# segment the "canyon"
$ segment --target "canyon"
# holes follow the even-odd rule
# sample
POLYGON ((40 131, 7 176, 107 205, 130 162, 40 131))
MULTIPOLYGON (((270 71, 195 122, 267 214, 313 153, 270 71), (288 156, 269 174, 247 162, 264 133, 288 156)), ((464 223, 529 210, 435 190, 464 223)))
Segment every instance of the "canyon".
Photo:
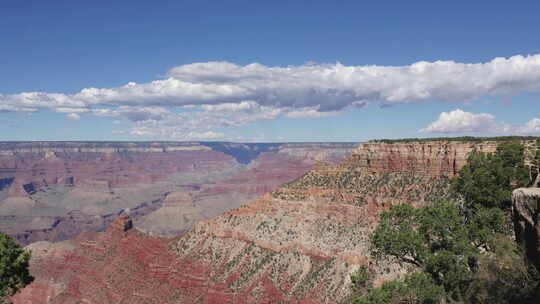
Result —
MULTIPOLYGON (((376 226, 381 212, 398 203, 421 206, 438 199, 451 198, 450 180, 466 162, 467 156, 471 151, 494 152, 499 142, 433 141, 362 144, 342 161, 316 162, 308 172, 275 188, 265 188, 262 195, 248 203, 225 211, 211 219, 196 221, 189 231, 173 236, 159 236, 139 227, 136 220, 124 214, 119 215, 106 230, 101 232, 83 232, 75 238, 59 242, 39 241, 27 246, 33 253, 31 272, 37 279, 13 298, 14 303, 317 303, 339 303, 350 295, 351 275, 364 264, 375 276, 375 285, 403 275, 407 269, 392 260, 375 260, 369 253, 369 236, 376 226)), ((176 209, 187 210, 185 218, 171 217, 171 221, 189 221, 196 216, 193 191, 181 191, 164 199, 162 214, 174 213, 176 209)), ((254 172, 243 171, 213 184, 212 190, 248 186, 254 172)), ((250 169, 256 172, 258 164, 250 169)), ((258 172, 268 173, 269 168, 258 172)))
POLYGON ((186 142, 0 142, 0 230, 13 236, 23 245, 42 240, 59 241, 72 238, 84 231, 103 231, 119 214, 129 214, 139 229, 153 235, 170 236, 185 232, 197 221, 210 218, 237 207, 285 182, 295 179, 312 168, 318 161, 337 162, 358 146, 354 143, 317 143, 257 144, 186 142))

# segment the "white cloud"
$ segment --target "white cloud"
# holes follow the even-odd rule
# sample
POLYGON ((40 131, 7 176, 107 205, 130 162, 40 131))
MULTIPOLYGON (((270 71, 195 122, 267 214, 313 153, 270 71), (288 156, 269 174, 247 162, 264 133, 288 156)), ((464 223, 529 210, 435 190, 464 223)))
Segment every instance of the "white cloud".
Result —
POLYGON ((483 113, 476 114, 464 111, 460 109, 449 112, 442 112, 439 116, 439 118, 424 129, 419 130, 419 132, 426 133, 481 133, 504 134, 540 134, 540 118, 535 118, 531 120, 523 126, 517 125, 512 125, 505 123, 496 121, 496 118, 493 114, 483 113))
POLYGON ((0 104, 0 112, 34 112, 38 111, 38 109, 29 107, 19 107, 12 105, 4 105, 0 104))
POLYGON ((242 101, 238 103, 225 103, 214 105, 204 105, 200 106, 200 108, 206 111, 246 111, 257 110, 261 108, 262 107, 255 102, 253 101, 242 101))
POLYGON ((495 116, 485 113, 475 114, 458 109, 450 112, 442 112, 437 120, 433 122, 427 127, 419 131, 421 132, 430 133, 449 133, 472 132, 488 132, 498 127, 495 121, 495 116))
POLYGON ((68 115, 67 113, 67 118, 71 120, 80 120, 80 118, 81 118, 79 114, 75 113, 69 113, 68 115))
MULTIPOLYGON (((132 82, 120 87, 110 88, 86 88, 75 94, 29 92, 7 95, 0 94, 0 111, 37 111, 41 109, 48 109, 74 117, 83 113, 126 120, 134 123, 133 134, 166 134, 171 128, 184 134, 191 132, 207 132, 213 128, 243 125, 257 121, 275 119, 282 116, 293 118, 318 117, 337 114, 352 107, 362 107, 375 102, 384 107, 399 104, 437 101, 459 103, 468 102, 484 96, 530 92, 540 92, 540 54, 527 56, 515 56, 508 58, 497 58, 485 63, 459 63, 452 61, 419 62, 406 66, 347 66, 340 64, 321 64, 311 63, 299 66, 271 67, 256 63, 243 66, 227 62, 211 62, 187 64, 170 69, 166 78, 139 84, 132 82), (162 131, 150 132, 146 129, 153 127, 162 131), (186 115, 177 111, 194 110, 186 115)), ((462 113, 452 119, 462 118, 458 126, 459 132, 479 132, 491 121, 489 116, 468 116, 462 113)), ((452 132, 456 127, 446 126, 442 121, 426 128, 424 132, 452 132)))
POLYGON ((170 138, 177 140, 213 140, 225 138, 225 134, 219 132, 209 131, 204 132, 190 131, 180 128, 172 127, 154 127, 146 125, 136 127, 127 132, 129 134, 133 136, 144 137, 170 138))
POLYGON ((518 128, 519 133, 526 134, 540 134, 540 118, 534 118, 525 124, 525 126, 518 128))
POLYGON ((194 63, 173 68, 168 73, 168 78, 141 84, 131 82, 124 86, 113 88, 87 88, 71 95, 56 93, 30 92, 11 95, 0 95, 1 103, 23 107, 46 108, 71 107, 76 108, 104 105, 109 106, 159 106, 212 105, 226 103, 239 103, 250 100, 264 106, 297 108, 318 106, 320 111, 340 110, 357 102, 381 101, 389 104, 419 102, 434 100, 461 102, 472 100, 482 96, 506 93, 518 93, 526 91, 540 91, 540 54, 528 56, 516 56, 508 58, 496 58, 486 63, 467 64, 450 61, 418 62, 408 66, 345 66, 341 64, 312 64, 299 66, 269 67, 256 63, 242 66, 227 62, 194 63))
POLYGON ((86 113, 90 112, 90 110, 85 108, 76 108, 62 107, 59 107, 54 109, 54 111, 58 113, 75 113, 79 114, 82 113, 86 113))
POLYGON ((169 113, 158 120, 152 119, 136 121, 129 134, 136 136, 157 137, 165 137, 177 139, 191 139, 197 137, 203 139, 211 139, 220 138, 224 136, 223 134, 212 130, 230 127, 235 127, 263 120, 272 120, 285 113, 283 109, 264 107, 247 102, 242 105, 251 104, 251 106, 236 106, 236 104, 226 104, 215 106, 203 106, 194 110, 189 112, 169 113))
POLYGON ((141 107, 125 106, 121 106, 116 108, 104 108, 92 109, 88 111, 97 116, 114 117, 118 117, 126 119, 135 122, 149 120, 161 120, 165 116, 171 112, 167 109, 162 107, 141 107))
POLYGON ((305 107, 307 108, 295 109, 291 109, 287 110, 285 116, 291 118, 317 118, 330 116, 337 115, 341 113, 340 111, 334 111, 322 112, 318 110, 318 107, 305 107))
POLYGON ((76 117, 69 114, 76 114, 87 113, 92 114, 97 116, 108 117, 117 117, 126 119, 134 122, 148 120, 160 120, 166 115, 170 113, 168 109, 160 107, 141 107, 122 106, 114 108, 71 108, 61 107, 54 109, 55 112, 62 113, 66 113, 68 117, 76 117))

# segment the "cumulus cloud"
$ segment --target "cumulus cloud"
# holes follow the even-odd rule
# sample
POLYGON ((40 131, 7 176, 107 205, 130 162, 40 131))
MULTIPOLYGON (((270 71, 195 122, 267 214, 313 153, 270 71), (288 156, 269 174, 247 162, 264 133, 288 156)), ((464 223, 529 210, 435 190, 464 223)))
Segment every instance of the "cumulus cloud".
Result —
POLYGON ((449 112, 442 112, 437 120, 433 122, 427 127, 419 131, 421 132, 428 133, 449 133, 472 132, 484 132, 492 130, 497 127, 497 123, 495 121, 495 116, 486 113, 474 114, 459 109, 449 112))
POLYGON ((457 102, 467 101, 486 95, 540 90, 540 54, 528 56, 516 56, 508 58, 496 58, 486 63, 459 63, 452 61, 419 62, 406 66, 347 66, 340 64, 308 64, 300 66, 270 67, 255 63, 243 66, 227 62, 212 62, 188 64, 171 69, 167 74, 168 78, 141 84, 132 82, 118 88, 86 88, 75 94, 32 92, 0 96, 1 103, 23 107, 44 108, 97 106, 102 105, 153 106, 212 105, 226 103, 240 103, 250 99, 260 105, 276 107, 305 107, 318 106, 320 111, 339 110, 356 102, 382 101, 388 104, 419 102, 430 100, 439 100, 457 102))
MULTIPOLYGON (((0 111, 34 111, 48 109, 69 115, 82 113, 121 118, 136 123, 135 128, 148 128, 148 124, 155 124, 155 128, 169 128, 173 122, 192 124, 214 118, 218 120, 209 125, 236 126, 259 120, 274 119, 281 116, 297 118, 333 115, 352 107, 362 107, 375 102, 384 107, 399 104, 439 101, 459 103, 468 102, 484 96, 530 92, 540 92, 540 54, 527 56, 515 56, 508 58, 497 58, 485 63, 460 63, 452 61, 419 62, 405 66, 347 66, 340 64, 321 64, 311 63, 299 66, 271 67, 256 63, 243 66, 228 62, 211 62, 187 64, 170 69, 165 78, 146 83, 130 82, 123 86, 112 88, 86 88, 74 94, 31 92, 7 95, 0 94, 0 111), (176 113, 185 109, 199 111, 192 117, 176 113)), ((480 128, 471 121, 462 121, 462 130, 474 130, 480 128)), ((195 128, 189 132, 200 131, 195 128)))
POLYGON ((540 134, 540 118, 535 118, 527 122, 523 127, 519 127, 518 129, 519 133, 526 134, 540 134))
POLYGON ((476 114, 464 111, 460 109, 448 112, 442 112, 439 116, 439 118, 424 129, 419 130, 419 132, 426 133, 482 133, 505 134, 540 134, 540 118, 534 118, 522 126, 518 125, 512 125, 497 121, 494 115, 486 113, 480 113, 476 114))
POLYGON ((223 133, 211 130, 231 127, 235 127, 259 121, 272 120, 287 113, 287 109, 281 109, 261 106, 252 102, 246 102, 238 104, 231 104, 211 105, 192 108, 190 112, 169 113, 160 119, 150 119, 138 121, 128 134, 136 136, 159 137, 166 137, 176 139, 216 139, 224 137, 223 133))

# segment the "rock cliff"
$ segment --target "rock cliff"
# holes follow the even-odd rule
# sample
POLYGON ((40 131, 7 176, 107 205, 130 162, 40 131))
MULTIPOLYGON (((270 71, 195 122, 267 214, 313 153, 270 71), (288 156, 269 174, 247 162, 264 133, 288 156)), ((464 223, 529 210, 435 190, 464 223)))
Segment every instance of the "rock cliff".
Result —
POLYGON ((387 173, 399 171, 411 171, 420 172, 433 177, 438 177, 443 176, 450 177, 455 176, 460 169, 466 164, 467 158, 470 152, 474 151, 483 152, 495 152, 498 142, 494 141, 472 142, 462 141, 440 141, 402 142, 391 143, 377 142, 362 144, 362 147, 353 152, 353 163, 365 168, 370 172, 379 173, 387 173))
POLYGON ((537 269, 540 270, 540 188, 520 188, 513 191, 512 201, 513 199, 512 211, 514 222, 514 229, 516 233, 516 239, 523 244, 530 260, 533 261, 537 269))

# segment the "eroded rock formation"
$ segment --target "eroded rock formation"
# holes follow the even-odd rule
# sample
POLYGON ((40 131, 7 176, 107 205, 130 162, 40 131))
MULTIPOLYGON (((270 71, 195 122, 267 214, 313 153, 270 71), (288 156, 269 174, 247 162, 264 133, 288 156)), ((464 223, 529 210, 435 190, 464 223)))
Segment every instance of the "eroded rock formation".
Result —
POLYGON ((540 270, 540 188, 520 188, 513 191, 513 201, 512 210, 514 221, 514 229, 516 233, 516 239, 524 245, 529 258, 535 265, 538 270, 540 270))

